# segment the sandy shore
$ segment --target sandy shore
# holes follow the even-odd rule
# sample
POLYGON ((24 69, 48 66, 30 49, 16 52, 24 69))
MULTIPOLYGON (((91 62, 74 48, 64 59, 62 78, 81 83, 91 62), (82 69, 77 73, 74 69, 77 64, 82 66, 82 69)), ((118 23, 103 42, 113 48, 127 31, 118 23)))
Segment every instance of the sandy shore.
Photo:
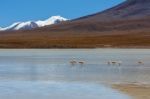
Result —
POLYGON ((128 84, 123 84, 125 85, 121 84, 123 85, 119 84, 121 85, 113 85, 113 88, 118 89, 120 91, 124 92, 124 93, 129 95, 133 97, 133 99, 150 99, 150 85, 142 85, 128 84))

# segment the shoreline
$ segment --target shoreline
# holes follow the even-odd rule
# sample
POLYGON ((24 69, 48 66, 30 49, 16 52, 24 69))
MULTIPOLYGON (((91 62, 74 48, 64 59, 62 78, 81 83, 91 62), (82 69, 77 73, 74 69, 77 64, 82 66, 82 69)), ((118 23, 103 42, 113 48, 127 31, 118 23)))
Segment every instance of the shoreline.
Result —
POLYGON ((116 85, 112 85, 112 88, 122 92, 132 97, 134 98, 132 99, 150 99, 150 84, 146 85, 142 84, 144 85, 134 84, 114 84, 116 85))
POLYGON ((60 47, 56 48, 58 47, 54 48, 56 47, 49 48, 45 47, 41 48, 36 48, 32 47, 34 48, 30 47, 9 47, 11 48, 7 47, 9 48, 5 47, 7 48, 0 47, 0 49, 63 49, 61 50, 66 49, 150 49, 150 47, 76 47, 78 48, 74 47, 68 47, 60 48, 62 47, 58 48, 60 47))

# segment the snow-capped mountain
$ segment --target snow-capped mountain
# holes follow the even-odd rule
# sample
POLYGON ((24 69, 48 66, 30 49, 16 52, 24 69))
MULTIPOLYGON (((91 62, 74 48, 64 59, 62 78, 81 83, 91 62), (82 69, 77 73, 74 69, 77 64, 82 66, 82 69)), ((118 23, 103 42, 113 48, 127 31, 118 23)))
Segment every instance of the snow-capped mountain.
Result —
POLYGON ((48 25, 55 24, 59 23, 63 21, 65 21, 69 20, 60 16, 53 16, 48 19, 44 21, 38 20, 40 21, 36 21, 36 25, 37 23, 39 27, 47 26, 48 25))
POLYGON ((13 23, 13 24, 7 27, 3 28, 0 27, 0 31, 6 31, 21 30, 30 30, 35 28, 42 27, 49 25, 55 24, 59 23, 63 21, 65 21, 69 20, 60 16, 53 16, 48 19, 43 21, 39 20, 40 21, 34 21, 20 22, 13 23))
POLYGON ((1 28, 0 30, 3 31, 4 31, 11 30, 9 31, 14 30, 26 30, 27 28, 27 30, 35 28, 39 27, 38 26, 35 22, 29 21, 27 22, 18 22, 11 25, 5 28, 1 28))

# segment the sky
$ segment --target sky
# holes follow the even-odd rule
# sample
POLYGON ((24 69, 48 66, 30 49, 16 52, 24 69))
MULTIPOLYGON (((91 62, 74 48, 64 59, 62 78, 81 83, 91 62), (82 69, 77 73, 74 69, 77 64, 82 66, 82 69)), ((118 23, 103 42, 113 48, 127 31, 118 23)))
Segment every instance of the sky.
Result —
POLYGON ((0 27, 5 27, 15 22, 31 21, 44 20, 50 17, 51 16, 55 16, 59 15, 66 18, 71 19, 72 19, 87 15, 102 11, 106 9, 116 5, 120 3, 125 0, 0 0, 0 27))

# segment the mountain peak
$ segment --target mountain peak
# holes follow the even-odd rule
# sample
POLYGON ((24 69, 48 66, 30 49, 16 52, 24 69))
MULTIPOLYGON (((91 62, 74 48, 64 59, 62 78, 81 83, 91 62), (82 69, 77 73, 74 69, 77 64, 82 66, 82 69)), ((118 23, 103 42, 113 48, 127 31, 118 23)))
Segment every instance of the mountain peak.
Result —
POLYGON ((55 24, 59 23, 63 21, 67 21, 68 19, 65 18, 60 16, 53 16, 51 17, 46 20, 42 21, 40 20, 36 22, 39 26, 40 27, 47 26, 48 25, 55 24))
POLYGON ((48 19, 48 20, 52 20, 53 18, 53 20, 56 19, 60 19, 67 20, 67 19, 58 15, 59 16, 53 16, 48 19))

